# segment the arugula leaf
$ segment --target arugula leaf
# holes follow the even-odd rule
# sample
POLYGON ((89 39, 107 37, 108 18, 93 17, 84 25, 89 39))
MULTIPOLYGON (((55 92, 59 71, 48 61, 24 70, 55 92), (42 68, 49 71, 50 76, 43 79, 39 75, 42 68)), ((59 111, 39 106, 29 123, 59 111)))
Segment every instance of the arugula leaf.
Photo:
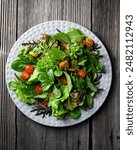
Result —
POLYGON ((51 36, 49 39, 48 44, 49 48, 52 46, 55 41, 54 36, 51 36))
POLYGON ((89 53, 88 56, 88 60, 86 64, 87 68, 88 66, 88 71, 98 72, 102 72, 103 68, 103 66, 101 62, 99 60, 99 54, 97 53, 98 54, 89 53))
POLYGON ((62 32, 61 32, 57 33, 57 34, 53 36, 53 38, 59 41, 67 43, 70 43, 70 39, 68 35, 62 32))
POLYGON ((87 87, 89 87, 91 91, 96 92, 97 90, 96 86, 92 83, 91 82, 89 77, 87 75, 86 78, 85 78, 87 83, 87 87))
POLYGON ((73 28, 71 28, 67 33, 67 34, 69 37, 72 43, 79 42, 86 37, 84 33, 82 33, 79 29, 73 28))
POLYGON ((38 43, 34 48, 33 47, 31 51, 38 54, 42 53, 46 50, 42 43, 38 43))
POLYGON ((78 65, 82 66, 86 66, 85 65, 88 60, 88 57, 86 56, 81 56, 83 57, 78 57, 78 65))

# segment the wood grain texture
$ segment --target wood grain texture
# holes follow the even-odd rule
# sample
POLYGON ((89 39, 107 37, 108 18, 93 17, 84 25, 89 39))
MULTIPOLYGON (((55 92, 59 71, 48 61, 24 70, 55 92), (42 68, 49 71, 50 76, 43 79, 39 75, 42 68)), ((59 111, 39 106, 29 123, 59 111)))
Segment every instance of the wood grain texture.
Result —
POLYGON ((119 88, 119 82, 120 84, 119 77, 119 26, 119 4, 119 0, 101 0, 103 1, 97 0, 93 0, 92 3, 92 29, 95 34, 102 40, 106 47, 107 48, 112 60, 113 74, 113 80, 111 89, 108 97, 105 103, 101 109, 94 116, 91 120, 92 122, 92 149, 95 150, 119 150, 120 148, 119 142, 120 130, 120 123, 119 125, 120 119, 120 112, 119 108, 120 104, 120 100, 119 93, 120 93, 119 88))
POLYGON ((3 150, 14 150, 16 147, 16 135, 15 110, 15 106, 9 97, 5 81, 5 66, 7 57, 10 50, 10 49, 16 40, 16 15, 17 1, 15 0, 1 0, 0 3, 0 10, 1 14, 0 21, 0 45, 0 149, 3 150))
MULTIPOLYGON (((88 150, 89 148, 89 122, 88 120, 83 123, 73 127, 63 128, 52 128, 43 126, 36 123, 35 123, 20 113, 20 111, 17 111, 17 150, 25 150, 23 149, 32 150, 38 150, 38 149, 42 150, 46 149, 47 150, 88 150)), ((45 21, 54 20, 63 20, 61 19, 73 21, 81 24, 89 28, 90 30, 91 22, 91 3, 90 1, 82 0, 81 1, 77 0, 43 0, 37 1, 39 0, 23 0, 25 1, 19 0, 18 3, 18 37, 29 28, 37 24, 45 21), (82 10, 82 6, 84 6, 84 9, 88 8, 87 12, 88 12, 89 16, 85 18, 86 12, 82 10)))

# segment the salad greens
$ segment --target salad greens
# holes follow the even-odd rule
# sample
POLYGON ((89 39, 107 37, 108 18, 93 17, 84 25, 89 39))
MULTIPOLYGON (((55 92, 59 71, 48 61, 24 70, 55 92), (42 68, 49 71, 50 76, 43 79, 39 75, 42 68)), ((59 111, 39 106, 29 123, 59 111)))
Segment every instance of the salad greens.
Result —
POLYGON ((92 38, 87 37, 83 32, 76 28, 71 28, 67 33, 63 32, 59 32, 54 35, 43 34, 39 41, 37 42, 34 41, 22 44, 23 46, 19 52, 17 56, 18 58, 12 62, 11 67, 16 71, 20 73, 15 74, 15 79, 9 83, 9 88, 15 92, 17 97, 21 100, 28 104, 33 106, 33 111, 37 111, 36 115, 43 115, 44 118, 46 114, 52 115, 57 118, 60 119, 68 116, 75 119, 81 117, 81 109, 85 110, 90 109, 94 106, 94 96, 98 91, 97 84, 99 83, 100 77, 99 75, 103 72, 103 66, 100 60, 100 52, 96 44, 92 38))

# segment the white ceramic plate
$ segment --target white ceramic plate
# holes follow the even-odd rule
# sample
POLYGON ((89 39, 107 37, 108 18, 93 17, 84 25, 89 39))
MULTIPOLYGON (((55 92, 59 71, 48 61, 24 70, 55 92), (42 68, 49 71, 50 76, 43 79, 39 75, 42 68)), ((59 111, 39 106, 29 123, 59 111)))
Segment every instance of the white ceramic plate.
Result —
POLYGON ((85 120, 94 114, 101 106, 105 100, 108 94, 111 85, 112 75, 112 69, 110 59, 107 51, 103 44, 96 35, 84 27, 78 24, 72 22, 64 21, 48 21, 50 22, 45 22, 37 25, 31 28, 22 35, 15 43, 10 52, 7 60, 6 69, 6 81, 9 93, 11 97, 15 104, 21 112, 23 112, 26 116, 35 121, 41 124, 54 127, 62 127, 74 125, 79 123, 85 120), (42 120, 42 116, 35 116, 35 112, 31 112, 32 108, 28 105, 25 103, 21 101, 16 97, 15 92, 9 89, 8 84, 11 80, 14 80, 14 75, 15 71, 11 69, 11 65, 12 61, 16 59, 17 57, 18 50, 20 49, 22 43, 27 42, 33 40, 38 40, 40 37, 42 33, 54 34, 57 33, 56 28, 64 32, 69 30, 68 29, 73 27, 74 28, 78 28, 89 37, 93 37, 91 38, 101 47, 100 51, 102 56, 101 61, 103 64, 106 73, 102 75, 102 77, 98 86, 98 88, 103 89, 99 94, 97 94, 94 100, 94 106, 92 109, 85 111, 82 110, 82 114, 80 118, 78 119, 74 119, 68 118, 64 120, 57 120, 55 117, 51 116, 47 116, 43 119, 42 120))

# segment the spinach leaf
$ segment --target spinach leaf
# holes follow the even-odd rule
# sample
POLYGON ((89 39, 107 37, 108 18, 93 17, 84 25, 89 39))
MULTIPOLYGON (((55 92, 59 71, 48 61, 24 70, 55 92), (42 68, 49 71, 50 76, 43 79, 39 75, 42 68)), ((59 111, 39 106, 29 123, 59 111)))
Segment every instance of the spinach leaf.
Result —
POLYGON ((84 79, 80 78, 76 78, 76 81, 75 86, 78 91, 80 91, 85 88, 86 84, 86 81, 84 79))
POLYGON ((26 64, 20 59, 16 59, 18 60, 13 61, 11 65, 12 69, 16 70, 14 71, 22 72, 25 68, 26 64))
POLYGON ((24 57, 27 53, 28 52, 28 48, 26 47, 24 47, 19 51, 17 56, 20 58, 24 57))
POLYGON ((68 114, 71 118, 76 119, 80 117, 81 116, 81 112, 79 108, 77 108, 73 110, 68 113, 68 114))
POLYGON ((67 43, 70 43, 70 39, 68 35, 62 32, 61 32, 57 33, 57 34, 53 36, 53 38, 59 41, 67 43))
POLYGON ((49 50, 48 56, 49 54, 50 60, 51 58, 54 63, 55 64, 56 64, 60 61, 64 59, 66 57, 65 53, 61 50, 57 48, 53 48, 50 52, 49 50))
POLYGON ((92 92, 88 94, 85 96, 84 102, 82 107, 86 108, 84 109, 88 108, 89 109, 93 107, 93 97, 95 94, 95 92, 92 92))
POLYGON ((25 68, 26 64, 36 64, 37 62, 37 60, 28 54, 24 56, 20 56, 20 58, 12 62, 11 66, 13 70, 14 69, 15 71, 22 72, 25 68))

